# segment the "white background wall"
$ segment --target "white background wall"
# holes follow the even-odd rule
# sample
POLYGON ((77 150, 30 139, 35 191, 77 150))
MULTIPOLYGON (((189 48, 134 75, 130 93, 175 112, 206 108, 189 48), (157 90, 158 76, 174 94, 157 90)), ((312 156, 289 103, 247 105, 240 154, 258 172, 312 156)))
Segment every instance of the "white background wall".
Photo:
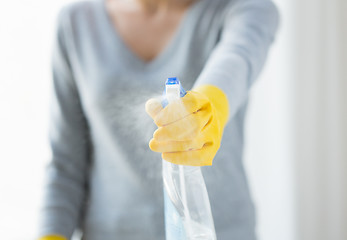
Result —
POLYGON ((17 1, 0 1, 0 238, 9 240, 32 239, 37 218, 37 211, 42 175, 42 169, 49 156, 47 141, 48 106, 50 79, 50 58, 51 40, 53 36, 53 29, 54 19, 60 5, 68 1, 60 0, 19 0, 17 1))
MULTIPOLYGON (((281 12, 282 22, 276 41, 272 48, 266 67, 251 93, 251 101, 247 121, 245 160, 251 187, 258 211, 258 232, 261 240, 346 240, 346 207, 346 178, 347 143, 346 116, 346 73, 343 66, 346 54, 346 20, 343 16, 346 0, 275 0, 281 12)), ((55 16, 60 6, 71 0, 16 0, 18 1, 0 1, 0 238, 9 240, 32 239, 37 218, 37 211, 43 167, 50 155, 47 143, 47 124, 50 77, 50 50, 55 16)))
POLYGON ((246 166, 249 176, 251 188, 257 209, 258 219, 258 234, 261 240, 292 240, 297 239, 295 221, 294 192, 293 145, 293 137, 292 133, 293 127, 293 79, 292 54, 295 48, 291 44, 293 37, 293 22, 291 21, 293 5, 293 1, 281 0, 274 1, 279 9, 281 16, 280 28, 274 43, 270 51, 267 63, 260 77, 252 89, 250 96, 250 104, 248 114, 246 129, 246 139, 245 160, 246 166))

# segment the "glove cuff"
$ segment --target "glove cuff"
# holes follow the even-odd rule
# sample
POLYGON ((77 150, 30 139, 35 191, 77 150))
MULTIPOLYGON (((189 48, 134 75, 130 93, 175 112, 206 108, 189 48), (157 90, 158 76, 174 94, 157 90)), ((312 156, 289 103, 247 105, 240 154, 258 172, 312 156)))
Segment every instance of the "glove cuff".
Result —
POLYGON ((215 86, 211 85, 202 85, 198 87, 193 89, 193 91, 195 91, 205 95, 211 102, 211 103, 214 107, 216 111, 216 114, 220 123, 221 128, 224 129, 224 128, 226 124, 229 119, 229 103, 226 94, 219 88, 215 86))

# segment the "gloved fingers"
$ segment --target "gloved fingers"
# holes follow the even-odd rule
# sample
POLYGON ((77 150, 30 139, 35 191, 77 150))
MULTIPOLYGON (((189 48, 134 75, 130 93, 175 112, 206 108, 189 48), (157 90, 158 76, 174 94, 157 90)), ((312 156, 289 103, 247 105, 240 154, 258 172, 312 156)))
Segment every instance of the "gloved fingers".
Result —
POLYGON ((150 98, 146 103, 145 108, 148 115, 153 119, 154 119, 159 112, 163 109, 160 99, 156 98, 150 98))
POLYGON ((194 91, 190 91, 182 98, 181 98, 183 103, 186 108, 188 112, 194 112, 200 109, 204 106, 211 103, 210 102, 210 101, 206 96, 194 91))
POLYGON ((153 136, 155 140, 162 141, 178 141, 191 140, 197 137, 197 136, 209 121, 212 116, 210 111, 206 111, 202 110, 191 114, 184 118, 170 124, 160 127, 154 132, 153 136))
POLYGON ((178 100, 170 102, 164 109, 157 114, 154 120, 157 126, 163 126, 179 120, 183 118, 192 113, 196 112, 205 108, 211 108, 209 100, 203 95, 192 91, 190 91, 183 97, 178 100))
POLYGON ((203 166, 212 165, 212 161, 216 152, 215 150, 214 152, 214 144, 212 143, 206 143, 201 149, 188 151, 174 152, 166 152, 162 153, 162 157, 163 159, 172 163, 180 165, 197 166, 203 166))
POLYGON ((159 152, 178 152, 194 150, 201 149, 204 145, 204 140, 200 138, 201 139, 197 139, 185 141, 157 141, 156 139, 152 139, 149 144, 149 146, 152 151, 159 152))

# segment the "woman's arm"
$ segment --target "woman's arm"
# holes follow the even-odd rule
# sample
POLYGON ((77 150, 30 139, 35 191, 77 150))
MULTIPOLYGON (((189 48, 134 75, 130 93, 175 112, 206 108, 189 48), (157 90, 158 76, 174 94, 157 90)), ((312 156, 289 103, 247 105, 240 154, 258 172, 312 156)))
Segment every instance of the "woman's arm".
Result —
POLYGON ((63 11, 58 19, 58 30, 53 55, 53 91, 51 105, 50 140, 52 152, 52 159, 49 164, 46 174, 44 202, 41 214, 40 236, 59 235, 69 239, 77 226, 81 216, 86 195, 88 173, 90 157, 90 142, 87 123, 83 112, 77 87, 74 78, 69 59, 67 48, 65 23, 68 19, 65 11, 63 11))
POLYGON ((248 90, 260 72, 264 64, 268 50, 273 40, 278 27, 279 17, 278 12, 274 4, 269 0, 235 0, 230 3, 228 13, 225 20, 220 42, 216 46, 202 72, 196 82, 195 87, 202 85, 213 85, 222 90, 226 94, 229 104, 229 114, 231 119, 248 96, 248 90))
POLYGON ((274 38, 278 23, 278 13, 272 2, 267 0, 236 0, 231 2, 230 8, 225 21, 220 41, 214 50, 196 83, 193 90, 188 92, 179 102, 170 104, 163 109, 160 103, 154 99, 149 100, 146 105, 147 112, 154 120, 158 127, 149 145, 153 151, 161 152, 164 160, 177 164, 196 166, 212 165, 213 160, 220 146, 224 128, 229 118, 233 117, 247 97, 249 88, 257 77, 265 61, 268 49, 274 38), (182 104, 184 107, 182 112, 182 104))

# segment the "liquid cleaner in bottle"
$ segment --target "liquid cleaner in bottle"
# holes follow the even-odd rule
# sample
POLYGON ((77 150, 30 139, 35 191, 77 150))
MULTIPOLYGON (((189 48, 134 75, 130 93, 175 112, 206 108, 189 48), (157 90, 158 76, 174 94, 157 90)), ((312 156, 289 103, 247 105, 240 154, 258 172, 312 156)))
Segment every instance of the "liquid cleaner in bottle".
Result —
MULTIPOLYGON (((200 167, 178 165, 168 162, 163 159, 162 163, 164 190, 165 221, 166 233, 166 240, 216 240, 216 236, 212 214, 208 195, 204 179, 200 167)), ((178 79, 178 78, 167 78, 165 89, 165 100, 162 102, 164 107, 172 101, 178 100, 186 94, 178 79)))

